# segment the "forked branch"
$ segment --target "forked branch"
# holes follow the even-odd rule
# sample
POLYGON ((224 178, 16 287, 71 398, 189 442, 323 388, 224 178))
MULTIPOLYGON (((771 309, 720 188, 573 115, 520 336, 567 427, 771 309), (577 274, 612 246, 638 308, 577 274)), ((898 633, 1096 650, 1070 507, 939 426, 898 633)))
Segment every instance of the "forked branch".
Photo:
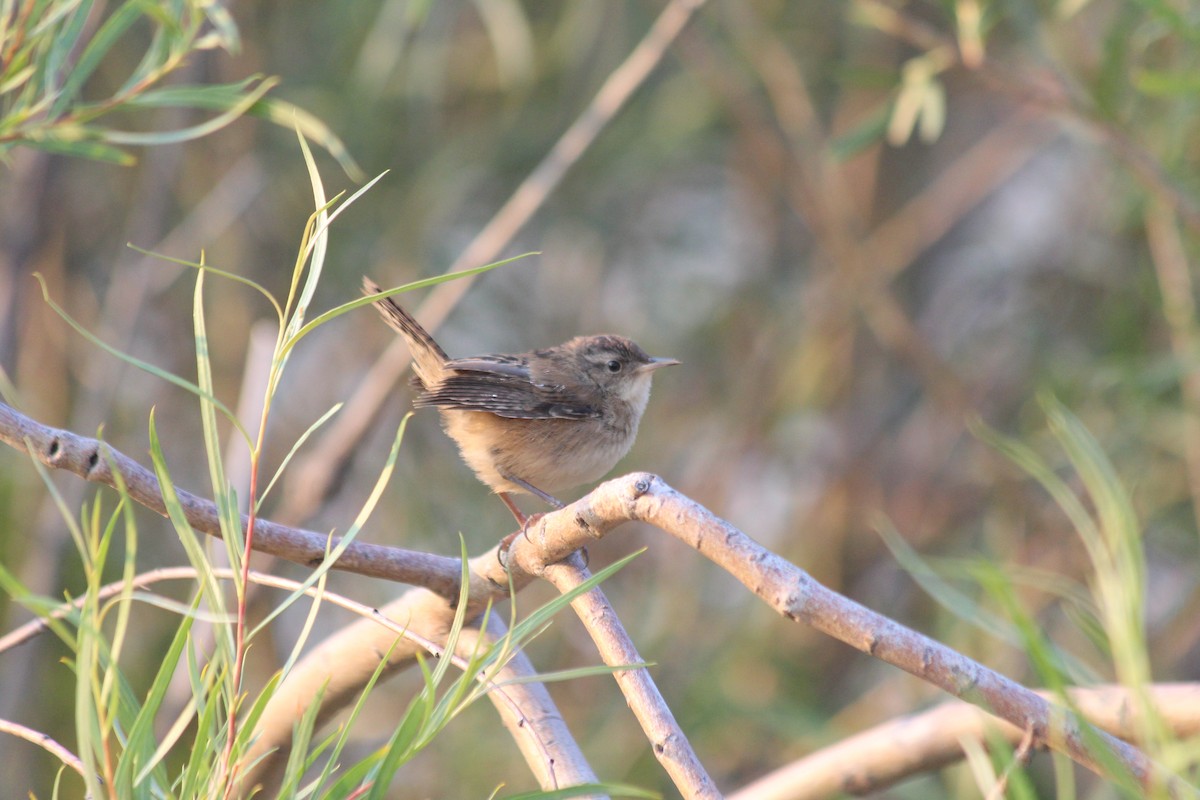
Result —
MULTIPOLYGON (((507 594, 510 579, 517 590, 596 538, 629 520, 644 521, 683 541, 733 575, 784 617, 809 625, 975 705, 1033 735, 1037 744, 1061 751, 1080 764, 1114 781, 1133 780, 1148 788, 1167 780, 1138 748, 1102 732, 1087 737, 1066 712, 1030 690, 943 645, 824 587, 800 568, 764 548, 736 528, 648 473, 635 473, 606 482, 576 502, 540 518, 525 537, 518 537, 507 556, 507 573, 493 550, 470 561, 472 610, 507 594)), ((164 505, 156 479, 144 467, 101 442, 41 425, 0 403, 0 439, 53 467, 66 469, 92 481, 115 484, 109 463, 121 471, 133 499, 162 514, 164 505)), ((447 598, 455 593, 460 565, 456 559, 354 542, 334 567, 428 587, 407 592, 387 608, 391 619, 421 621, 431 633, 448 624, 455 614, 447 598)), ((381 650, 354 645, 351 629, 340 633, 336 669, 320 657, 324 645, 286 681, 278 696, 287 696, 287 684, 321 675, 371 674, 381 650), (352 669, 347 659, 362 660, 362 670, 352 669)), ((326 536, 263 521, 255 547, 301 563, 319 563, 326 551, 326 536)), ((216 506, 182 491, 178 492, 197 531, 218 535, 216 506)), ((273 720, 277 738, 264 734, 259 743, 267 747, 283 746, 292 727, 285 717, 273 720)), ((330 692, 327 696, 335 707, 339 696, 351 697, 349 684, 344 693, 330 692)), ((263 721, 273 719, 269 708, 263 721)))

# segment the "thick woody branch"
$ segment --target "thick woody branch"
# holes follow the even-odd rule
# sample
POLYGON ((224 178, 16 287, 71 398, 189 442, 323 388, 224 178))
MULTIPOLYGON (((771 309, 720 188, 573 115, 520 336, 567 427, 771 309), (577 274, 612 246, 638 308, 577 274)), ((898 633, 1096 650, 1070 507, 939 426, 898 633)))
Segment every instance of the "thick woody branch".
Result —
MULTIPOLYGON (((672 779, 682 796, 698 800, 722 797, 644 666, 615 672, 614 677, 650 743, 652 751, 672 779)), ((614 667, 641 663, 642 659, 613 608, 600 588, 596 587, 574 598, 571 604, 590 635, 605 663, 614 667)), ((547 565, 542 575, 563 594, 578 587, 590 577, 579 553, 574 553, 564 561, 547 565)))
POLYGON ((1025 730, 1032 730, 1035 743, 1061 751, 1082 765, 1111 780, 1122 781, 1128 776, 1113 772, 1111 765, 1116 764, 1143 787, 1165 780, 1142 751, 1101 731, 1087 738, 1066 712, 1032 691, 941 644, 824 587, 803 570, 759 545, 744 533, 650 474, 637 472, 603 484, 586 497, 553 514, 547 514, 529 529, 529 541, 518 540, 512 549, 512 560, 528 572, 539 572, 539 565, 560 561, 591 538, 600 536, 625 520, 648 522, 686 543, 730 573, 782 615, 794 621, 803 622, 839 640, 922 679, 1025 730))
MULTIPOLYGON (((41 424, 0 402, 0 440, 20 451, 27 452, 47 466, 71 472, 86 480, 117 488, 116 472, 120 474, 129 495, 135 502, 165 516, 166 510, 158 480, 150 470, 102 441, 41 424)), ((461 566, 458 559, 392 547, 352 542, 339 559, 336 568, 364 575, 424 586, 446 597, 457 597, 461 566)), ((254 549, 300 564, 314 566, 323 561, 329 547, 337 546, 339 539, 318 532, 285 526, 260 518, 255 523, 254 549)), ((221 536, 219 516, 215 504, 181 489, 175 489, 189 522, 196 531, 216 537, 221 536)))
MULTIPOLYGON (((246 761, 257 764, 244 785, 262 789, 261 796, 275 796, 291 746, 293 726, 323 689, 317 726, 357 698, 382 658, 390 652, 390 659, 383 671, 384 678, 411 664, 423 638, 441 644, 445 642, 450 629, 439 609, 421 615, 420 599, 445 609, 445 601, 425 590, 412 590, 407 602, 395 602, 379 611, 376 618, 361 618, 324 641, 298 665, 268 701, 246 761), (396 626, 417 640, 397 639, 396 626), (383 619, 395 624, 381 625, 383 619)), ((504 686, 491 690, 488 695, 541 788, 548 791, 598 781, 544 685, 527 680, 537 673, 525 654, 517 650, 499 670, 487 674, 487 680, 504 686)), ((490 615, 486 632, 470 624, 459 633, 457 656, 468 657, 479 649, 481 637, 490 646, 505 634, 505 625, 494 615, 490 615)))
MULTIPOLYGON (((518 746, 540 786, 548 790, 599 782, 567 726, 544 684, 527 680, 537 674, 534 665, 521 649, 512 653, 501 669, 488 674, 487 679, 504 687, 489 694, 504 725, 518 746)), ((464 629, 459 636, 460 652, 472 652, 497 643, 506 633, 506 627, 495 614, 489 616, 486 630, 473 627, 464 629)))
MULTIPOLYGON (((1044 698, 951 649, 827 589, 801 569, 774 554, 652 474, 634 473, 602 484, 581 500, 544 516, 512 544, 506 573, 492 550, 471 560, 470 614, 477 614, 489 600, 508 595, 509 579, 517 590, 545 569, 627 520, 646 521, 683 541, 726 570, 785 617, 805 623, 978 706, 1024 730, 1032 730, 1036 743, 1062 751, 1079 763, 1111 779, 1121 779, 1104 765, 1116 763, 1143 786, 1161 779, 1146 756, 1133 746, 1103 733, 1094 738, 1108 753, 1098 753, 1076 724, 1057 722, 1068 717, 1044 698)), ((404 624, 423 624, 422 634, 436 643, 448 628, 454 612, 446 596, 454 596, 461 564, 455 559, 353 542, 334 567, 433 588, 411 590, 389 606, 388 616, 404 624)), ((44 463, 111 486, 116 484, 109 463, 122 473, 132 499, 163 514, 164 506, 157 480, 145 468, 101 442, 41 425, 0 403, 0 440, 32 454, 44 463)), ((278 695, 286 696, 289 683, 337 678, 344 690, 331 686, 323 716, 336 710, 368 676, 387 646, 364 648, 352 625, 321 646, 295 670, 278 695)), ((326 536, 262 521, 255 548, 301 563, 319 563, 326 551, 326 536)), ((215 505, 185 492, 179 492, 190 522, 199 532, 220 535, 215 505)), ((264 726, 271 722, 273 734, 260 737, 265 749, 282 746, 290 737, 292 711, 303 708, 303 692, 293 705, 280 705, 278 714, 264 713, 264 726)), ((393 654, 397 669, 410 663, 411 654, 393 654)))
MULTIPOLYGON (((952 701, 925 712, 892 720, 826 747, 773 772, 737 791, 729 800, 819 800, 851 794, 864 794, 881 791, 908 777, 935 770, 963 759, 963 740, 973 740, 987 746, 989 734, 1002 736, 1011 746, 1017 746, 1027 732, 965 703, 952 701)), ((1113 735, 1131 739, 1137 736, 1137 714, 1128 689, 1118 686, 1068 689, 1073 704, 1088 721, 1113 735)), ((1149 698, 1156 707, 1156 713, 1177 737, 1191 737, 1200 733, 1200 684, 1165 684, 1148 687, 1149 698)))

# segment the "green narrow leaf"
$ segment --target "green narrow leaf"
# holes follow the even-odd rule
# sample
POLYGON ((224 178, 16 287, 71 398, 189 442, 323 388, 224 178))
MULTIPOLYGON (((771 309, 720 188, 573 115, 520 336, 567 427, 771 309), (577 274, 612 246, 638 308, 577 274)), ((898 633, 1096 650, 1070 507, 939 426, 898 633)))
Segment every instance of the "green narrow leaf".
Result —
POLYGON ((12 69, 10 64, 10 69, 3 75, 0 81, 0 96, 9 95, 32 78, 35 74, 35 70, 32 66, 28 66, 18 69, 12 69))
POLYGON ((300 655, 309 638, 317 620, 317 616, 324 600, 324 594, 326 587, 328 572, 323 570, 318 577, 310 604, 309 611, 305 618, 288 659, 280 671, 283 676, 289 675, 300 655))
POLYGON ((316 233, 322 233, 331 226, 340 214, 348 208, 388 173, 389 172, 385 170, 340 202, 334 207, 332 200, 327 206, 329 212, 323 223, 319 223, 316 233))
POLYGON ((455 609, 455 615, 445 643, 445 655, 439 659, 431 677, 433 687, 439 686, 452 663, 451 656, 457 652, 457 645, 464 625, 466 621, 466 611, 469 605, 470 574, 469 563, 469 554, 466 548, 465 541, 460 533, 460 560, 461 564, 459 597, 455 609))
POLYGON ((42 23, 35 23, 34 33, 40 35, 43 28, 48 30, 50 26, 57 26, 60 18, 66 18, 66 24, 59 27, 53 38, 45 59, 45 67, 41 74, 42 92, 48 95, 54 95, 60 92, 59 76, 70 59, 83 33, 85 25, 93 10, 94 0, 83 0, 74 10, 69 3, 64 3, 53 10, 42 23))
POLYGON ((31 148, 57 154, 110 163, 121 166, 130 166, 136 163, 136 159, 127 152, 100 142, 59 139, 52 133, 44 137, 35 139, 27 138, 22 140, 22 144, 31 148))
POLYGON ((250 746, 254 737, 257 733, 257 726, 271 699, 278 689, 283 677, 282 673, 277 671, 273 674, 264 687, 259 693, 246 716, 239 727, 235 744, 235 753, 244 753, 250 746))
POLYGON ((578 586, 554 598, 528 615, 512 628, 512 636, 519 641, 525 633, 543 627, 554 616, 569 605, 573 599, 597 586, 647 550, 642 548, 616 561, 597 572, 578 586))
POLYGON ((191 749, 184 763, 182 779, 179 783, 178 798, 198 798, 210 796, 206 789, 213 770, 219 759, 226 739, 226 728, 220 713, 220 703, 215 694, 208 689, 222 678, 223 666, 210 664, 210 668, 202 671, 193 648, 188 648, 188 671, 193 697, 197 707, 197 722, 191 749))
POLYGON ((316 142, 335 159, 350 178, 357 182, 363 180, 364 174, 349 152, 342 140, 322 121, 312 114, 290 103, 273 98, 265 98, 250 109, 249 113, 266 119, 282 127, 298 130, 305 138, 316 142))
MULTIPOLYGON (((101 340, 77 322, 50 298, 47 285, 43 276, 35 271, 34 276, 41 286, 44 300, 56 314, 88 341, 111 355, 163 380, 198 396, 204 395, 198 386, 158 367, 117 349, 101 340)), ((216 398, 209 395, 204 398, 214 404, 246 439, 247 443, 251 441, 249 435, 240 424, 235 414, 216 398)))
MULTIPOLYGON (((359 716, 366 705, 366 701, 381 677, 391 658, 393 651, 400 639, 397 637, 380 660, 359 695, 357 701, 339 730, 333 749, 320 774, 313 782, 312 796, 318 796, 322 787, 332 776, 334 769, 338 765, 341 753, 350 740, 351 733, 359 716)), ((338 796, 335 792, 331 795, 338 796)))
POLYGON ((268 78, 261 81, 260 85, 222 113, 202 123, 185 128, 171 131, 144 132, 135 132, 108 130, 96 130, 96 134, 100 139, 114 144, 135 145, 158 145, 184 142, 199 138, 219 130, 244 115, 250 108, 279 82, 277 78, 268 78))
POLYGON ((283 312, 277 301, 270 291, 260 284, 250 279, 232 272, 209 265, 169 256, 153 251, 144 249, 131 243, 127 243, 126 247, 151 258, 207 272, 252 288, 266 299, 275 310, 282 326, 283 312))
POLYGON ((192 617, 196 621, 219 625, 231 624, 235 619, 233 615, 220 615, 214 612, 202 610, 193 610, 191 603, 183 603, 161 595, 148 592, 136 591, 132 594, 131 599, 151 607, 163 610, 175 615, 192 617))
MULTIPOLYGON (((55 599, 33 594, 0 561, 0 590, 6 594, 15 602, 29 610, 41 619, 42 623, 62 641, 68 645, 74 642, 75 635, 69 631, 66 623, 77 624, 78 614, 71 608, 70 603, 65 604, 55 599), (59 619, 54 616, 61 611, 66 613, 59 619)), ((0 637, 1 642, 8 637, 0 637)))
MULTIPOLYGON (((169 518, 175 528, 190 563, 197 572, 197 580, 202 590, 202 595, 209 606, 218 614, 226 614, 224 599, 214 572, 199 543, 197 535, 186 518, 186 514, 176 492, 167 467, 157 432, 154 413, 152 409, 149 424, 149 433, 152 462, 169 518)), ((217 636, 217 642, 223 642, 228 647, 233 647, 226 636, 217 636)))
POLYGON ((254 75, 240 81, 218 84, 169 86, 152 89, 131 97, 126 102, 127 106, 133 108, 188 108, 210 110, 227 110, 243 99, 254 84, 264 79, 263 75, 254 75))
MULTIPOLYGON (((311 572, 305 580, 283 601, 275 606, 253 630, 249 636, 253 637, 277 616, 288 608, 329 571, 343 552, 355 539, 372 514, 394 471, 395 465, 408 422, 412 415, 411 412, 404 417, 399 425, 386 461, 375 484, 346 533, 339 542, 311 572)), ((302 643, 297 643, 287 663, 291 665, 297 657, 302 643)))
POLYGON ((260 508, 276 483, 281 478, 284 471, 294 456, 308 439, 331 417, 343 407, 344 403, 338 402, 307 428, 291 447, 280 464, 267 486, 259 495, 256 505, 260 508))
POLYGON ((1093 559, 1103 558, 1102 536, 1094 521, 1074 492, 1045 462, 1033 449, 990 428, 977 419, 968 424, 974 435, 999 452, 1035 479, 1065 513, 1093 559))
POLYGON ((138 0, 127 0, 103 22, 79 57, 63 85, 61 91, 50 112, 52 117, 59 117, 76 98, 87 80, 99 65, 100 61, 125 33, 142 15, 143 3, 138 0))
MULTIPOLYGON (((167 753, 166 748, 157 748, 155 723, 189 637, 194 619, 191 615, 183 615, 170 644, 162 656, 162 660, 149 689, 146 698, 128 733, 129 750, 140 750, 147 746, 153 751, 152 756, 144 763, 132 782, 136 785, 143 783, 154 769, 160 766, 167 753)), ((122 762, 121 769, 130 769, 133 765, 122 762)), ((192 609, 198 608, 198 604, 193 602, 192 609)))
MULTIPOLYGON (((195 49, 195 43, 198 27, 193 3, 188 0, 187 6, 174 13, 158 4, 143 3, 142 10, 146 18, 146 22, 152 26, 152 34, 139 62, 119 88, 113 94, 113 98, 122 100, 134 95, 167 76, 179 66, 190 51, 195 49)), ((130 39, 125 39, 127 50, 132 43, 130 39)))
POLYGON ((302 257, 297 260, 292 281, 293 287, 298 286, 306 261, 308 266, 299 298, 286 327, 284 338, 291 338, 302 325, 308 308, 322 272, 328 244, 328 202, 318 168, 303 134, 296 132, 308 173, 316 210, 315 219, 311 221, 312 236, 306 241, 302 257))
POLYGON ((99 718, 97 672, 102 668, 101 623, 94 580, 89 579, 82 603, 79 608, 79 623, 73 648, 75 656, 75 706, 74 710, 75 730, 79 750, 78 755, 83 763, 85 784, 89 792, 102 790, 99 780, 99 757, 111 728, 99 718))
MULTIPOLYGON (((416 749, 415 745, 423 727, 431 697, 431 689, 426 672, 426 684, 421 693, 410 703, 400 723, 387 744, 371 777, 372 785, 366 797, 367 800, 384 800, 387 796, 389 785, 396 772, 412 755, 416 749)), ((424 668, 423 658, 418 663, 424 668)))
POLYGON ((601 676, 610 676, 620 672, 655 667, 657 662, 635 662, 633 663, 611 666, 603 664, 599 664, 583 667, 550 671, 498 681, 492 684, 496 687, 534 683, 546 683, 561 682, 601 676))
POLYGON ((34 448, 27 444, 28 450, 31 463, 42 480, 47 492, 67 527, 71 537, 86 567, 89 558, 83 530, 75 519, 68 506, 65 499, 52 480, 46 468, 34 454, 34 448))
POLYGON ((318 689, 312 701, 308 704, 300 718, 293 726, 293 737, 285 769, 279 797, 291 797, 310 764, 310 743, 315 729, 317 716, 321 705, 321 701, 328 683, 318 689))
POLYGON ((318 316, 306 324, 283 344, 282 349, 285 353, 289 351, 306 335, 321 325, 343 314, 358 308, 369 305, 380 298, 439 284, 452 280, 480 274, 537 253, 526 253, 518 256, 478 267, 440 275, 412 282, 396 288, 386 290, 377 295, 357 298, 342 304, 318 316))
MULTIPOLYGON (((158 746, 148 760, 148 768, 139 773, 135 778, 135 787, 147 789, 170 786, 173 782, 167 777, 165 760, 175 749, 196 718, 196 708, 194 699, 188 699, 183 708, 177 715, 175 722, 171 724, 161 736, 158 746)), ((151 800, 156 796, 148 791, 143 794, 151 800)))
MULTIPOLYGON (((205 270, 201 269, 196 274, 193 307, 194 336, 197 361, 197 384, 200 390, 200 408, 204 446, 215 502, 219 510, 223 540, 229 562, 236 574, 241 574, 243 559, 250 556, 244 552, 245 547, 240 512, 224 472, 215 404, 207 399, 214 397, 214 391, 203 303, 203 287, 205 270)), ((241 597, 245 587, 235 580, 236 593, 241 597)))

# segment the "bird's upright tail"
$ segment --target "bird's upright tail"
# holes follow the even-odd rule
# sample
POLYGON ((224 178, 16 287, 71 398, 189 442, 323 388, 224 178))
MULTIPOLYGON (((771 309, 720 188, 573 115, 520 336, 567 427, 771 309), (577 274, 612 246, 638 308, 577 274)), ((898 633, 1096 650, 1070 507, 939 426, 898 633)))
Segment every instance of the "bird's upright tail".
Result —
MULTIPOLYGON (((391 297, 386 297, 375 301, 375 305, 386 323, 402 335, 408 344, 413 357, 414 369, 417 376, 426 387, 437 386, 445 370, 445 364, 449 359, 445 352, 422 326, 391 297)), ((380 294, 383 290, 369 277, 363 276, 363 293, 367 296, 380 294)))

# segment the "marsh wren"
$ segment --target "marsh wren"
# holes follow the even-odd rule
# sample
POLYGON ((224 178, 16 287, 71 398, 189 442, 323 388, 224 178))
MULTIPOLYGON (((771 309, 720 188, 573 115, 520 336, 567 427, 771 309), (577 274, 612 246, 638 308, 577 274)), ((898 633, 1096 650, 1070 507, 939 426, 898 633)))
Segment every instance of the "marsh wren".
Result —
MULTIPOLYGON (((385 321, 405 338, 413 358, 413 383, 419 391, 414 407, 437 406, 446 432, 457 444, 462 457, 478 478, 498 495, 523 527, 529 519, 509 497, 514 493, 530 493, 559 508, 563 504, 550 494, 598 479, 608 472, 631 448, 648 401, 653 373, 659 368, 680 363, 676 359, 651 357, 629 339, 613 335, 580 336, 554 347, 517 354, 490 354, 452 360, 423 327, 389 296, 374 302, 385 321)), ((363 278, 364 294, 371 296, 382 291, 370 278, 363 278)))

